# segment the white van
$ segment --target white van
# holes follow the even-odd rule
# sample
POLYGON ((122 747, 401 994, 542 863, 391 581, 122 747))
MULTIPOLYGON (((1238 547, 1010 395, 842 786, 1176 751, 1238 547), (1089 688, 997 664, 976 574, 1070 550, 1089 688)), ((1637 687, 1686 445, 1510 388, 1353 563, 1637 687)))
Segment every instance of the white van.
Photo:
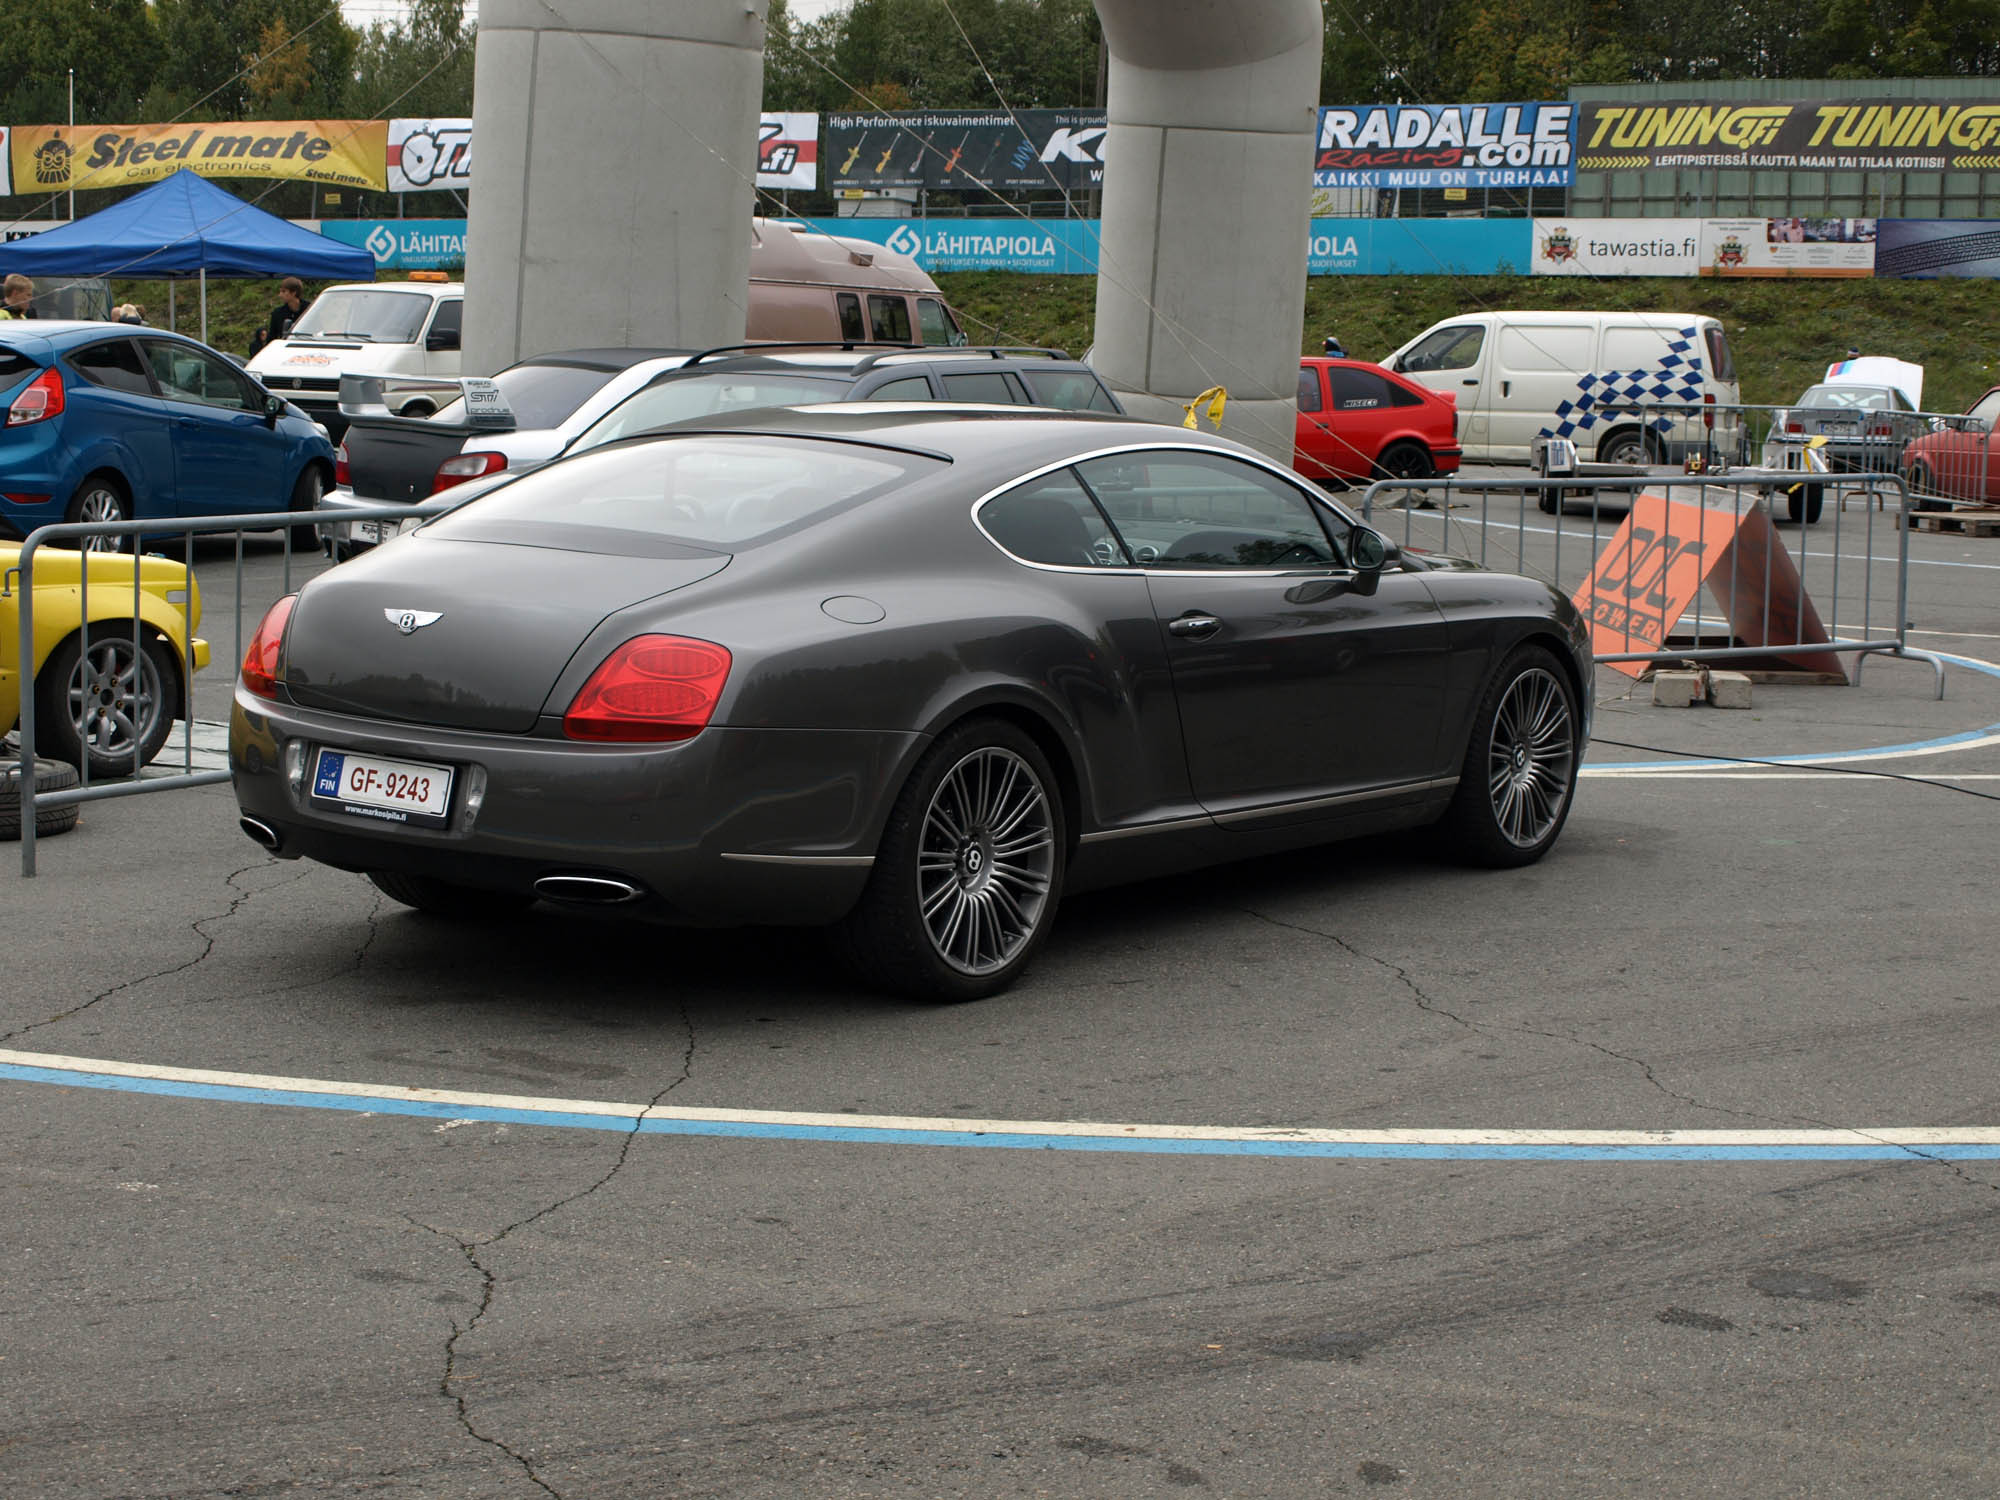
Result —
POLYGON ((1571 437, 1583 458, 1604 462, 1642 464, 1679 463, 1691 449, 1705 448, 1731 461, 1740 456, 1740 387, 1722 323, 1711 317, 1674 313, 1508 311, 1470 314, 1438 322, 1382 362, 1387 368, 1457 399, 1459 440, 1466 462, 1528 463, 1537 437, 1571 437), (1685 416, 1654 408, 1693 407, 1685 416))
MULTIPOLYGON (((247 368, 270 391, 289 400, 327 428, 336 442, 347 426, 339 411, 340 376, 344 373, 451 378, 459 375, 464 290, 462 284, 416 272, 410 281, 329 285, 314 298, 286 338, 268 343, 249 359, 247 368)), ((401 408, 405 416, 429 415, 433 408, 426 398, 401 408)))

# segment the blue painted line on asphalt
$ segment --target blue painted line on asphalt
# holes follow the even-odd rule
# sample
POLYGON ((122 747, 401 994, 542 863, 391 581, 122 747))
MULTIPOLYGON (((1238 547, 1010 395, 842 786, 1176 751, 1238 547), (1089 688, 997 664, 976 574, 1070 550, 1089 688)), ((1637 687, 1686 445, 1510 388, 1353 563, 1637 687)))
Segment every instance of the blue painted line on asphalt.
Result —
POLYGON ((1482 1161, 1667 1162, 1765 1162, 1883 1160, 2000 1160, 2000 1143, 1944 1143, 1905 1148, 1891 1143, 1728 1145, 1673 1143, 1616 1145, 1467 1143, 1446 1144, 1240 1139, 1192 1139, 1054 1135, 1019 1132, 978 1133, 895 1128, 822 1126, 749 1121, 654 1118, 475 1106, 452 1102, 263 1089, 0 1064, 0 1079, 164 1096, 367 1114, 645 1134, 827 1143, 1230 1157, 1482 1161))
MULTIPOLYGON (((1808 766, 1836 761, 1844 757, 1880 757, 1931 752, 2000 735, 2000 721, 1980 728, 1920 741, 1880 747, 1861 747, 1849 750, 1801 754, 1760 756, 1755 758, 1755 764, 1808 766)), ((1654 770, 1664 767, 1686 770, 1706 770, 1732 768, 1744 763, 1736 759, 1700 759, 1664 758, 1658 761, 1603 763, 1586 760, 1585 769, 1600 771, 1654 770)), ((1934 653, 1948 663, 2000 679, 2000 666, 1973 658, 1944 653, 1934 653)))

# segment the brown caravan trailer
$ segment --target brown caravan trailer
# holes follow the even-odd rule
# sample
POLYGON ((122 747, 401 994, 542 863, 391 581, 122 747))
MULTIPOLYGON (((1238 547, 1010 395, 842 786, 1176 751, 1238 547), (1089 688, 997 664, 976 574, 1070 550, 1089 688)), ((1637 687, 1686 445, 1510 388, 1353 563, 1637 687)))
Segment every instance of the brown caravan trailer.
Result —
POLYGON ((782 220, 753 218, 746 339, 752 341, 843 341, 957 346, 968 341, 933 280, 909 257, 867 240, 827 234, 782 220))

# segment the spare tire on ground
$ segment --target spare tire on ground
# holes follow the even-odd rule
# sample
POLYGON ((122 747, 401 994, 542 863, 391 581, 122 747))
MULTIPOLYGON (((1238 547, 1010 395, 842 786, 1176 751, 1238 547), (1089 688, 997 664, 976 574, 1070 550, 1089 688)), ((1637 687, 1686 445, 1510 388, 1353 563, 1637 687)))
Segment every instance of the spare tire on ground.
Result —
MULTIPOLYGON (((0 764, 0 842, 20 840, 21 835, 21 802, 20 767, 17 760, 0 764)), ((35 764, 37 795, 75 787, 80 782, 77 770, 67 763, 38 757, 35 764)), ((48 837, 64 833, 75 827, 80 811, 79 804, 71 803, 51 808, 36 807, 36 838, 48 837)))

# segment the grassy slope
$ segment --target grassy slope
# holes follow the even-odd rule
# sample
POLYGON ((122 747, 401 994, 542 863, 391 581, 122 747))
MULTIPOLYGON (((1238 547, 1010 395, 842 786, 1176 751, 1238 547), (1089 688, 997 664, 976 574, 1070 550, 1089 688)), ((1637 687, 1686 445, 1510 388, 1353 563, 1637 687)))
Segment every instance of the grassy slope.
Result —
MULTIPOLYGON (((1710 314, 1723 320, 1735 349, 1745 400, 1757 404, 1789 401, 1852 346, 1925 364, 1927 408, 1959 411, 2000 379, 2000 282, 1967 280, 1907 281, 1788 279, 1611 279, 1496 277, 1315 277, 1309 283, 1300 351, 1318 353, 1324 334, 1336 331, 1351 354, 1378 359, 1439 319, 1477 310, 1552 308, 1655 309, 1710 314)), ((1096 283, 1089 277, 1038 277, 999 272, 941 274, 938 281, 977 337, 999 342, 1054 345, 1079 352, 1090 344, 1096 283)), ((211 343, 241 355, 277 300, 275 282, 211 282, 209 296, 211 343)), ((153 322, 165 323, 165 287, 156 283, 115 283, 115 299, 141 301, 153 322)), ((195 332, 196 289, 188 285, 179 292, 182 331, 195 332)))

